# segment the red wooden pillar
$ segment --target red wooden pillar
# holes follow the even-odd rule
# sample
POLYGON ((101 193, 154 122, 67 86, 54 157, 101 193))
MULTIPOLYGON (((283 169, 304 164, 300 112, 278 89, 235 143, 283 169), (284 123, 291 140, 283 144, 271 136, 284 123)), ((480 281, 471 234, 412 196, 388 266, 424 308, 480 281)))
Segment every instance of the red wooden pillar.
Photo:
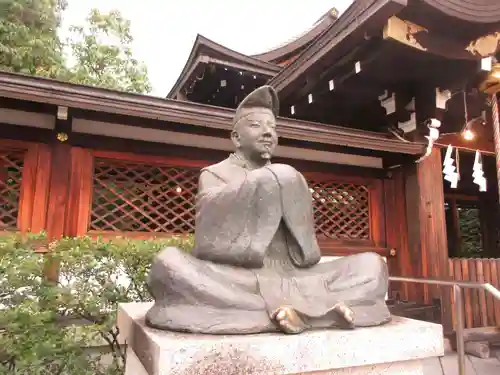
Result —
POLYGON ((71 167, 69 181, 68 204, 67 215, 64 232, 66 236, 82 236, 88 233, 92 199, 93 181, 93 156, 90 150, 77 147, 71 148, 71 167))
MULTIPOLYGON (((405 173, 405 188, 408 237, 408 250, 406 262, 408 269, 412 270, 412 276, 445 279, 449 279, 448 249, 444 205, 444 197, 441 156, 439 149, 435 148, 429 156, 419 163, 407 167, 405 173)), ((416 286, 414 290, 418 301, 431 303, 433 298, 441 299, 442 321, 445 330, 451 329, 452 322, 450 292, 448 288, 431 286, 416 286)))
MULTIPOLYGON (((65 234, 65 225, 69 202, 69 193, 71 166, 71 146, 63 143, 56 142, 51 145, 52 156, 51 161, 49 192, 47 215, 47 238, 49 242, 62 238, 65 234)), ((58 279, 58 265, 53 261, 48 252, 47 257, 47 265, 46 272, 48 279, 53 281, 58 279)))
POLYGON ((28 146, 24 159, 24 165, 22 175, 22 181, 19 208, 18 223, 18 227, 21 232, 25 233, 29 232, 34 233, 39 233, 46 229, 46 225, 51 164, 51 151, 49 146, 44 144, 33 144, 28 146))
MULTIPOLYGON (((87 234, 90 215, 90 210, 92 189, 93 157, 90 151, 82 148, 74 147, 64 143, 54 143, 51 147, 50 175, 46 226, 48 242, 57 240, 65 236, 80 236, 87 234)), ((50 254, 47 254, 47 275, 50 280, 56 280, 58 276, 58 266, 50 258, 50 254)))
POLYGON ((496 163, 497 181, 499 198, 500 196, 500 118, 498 100, 498 93, 494 93, 491 98, 492 104, 492 123, 495 149, 496 163))
MULTIPOLYGON (((389 177, 384 180, 385 204, 387 236, 387 245, 393 254, 388 260, 389 271, 391 276, 409 276, 413 275, 412 266, 409 255, 407 228, 406 202, 405 193, 404 168, 399 168, 389 173, 389 177)), ((390 288, 390 294, 392 298, 397 291, 401 300, 413 300, 416 296, 410 292, 415 289, 412 285, 405 283, 391 283, 390 288)))

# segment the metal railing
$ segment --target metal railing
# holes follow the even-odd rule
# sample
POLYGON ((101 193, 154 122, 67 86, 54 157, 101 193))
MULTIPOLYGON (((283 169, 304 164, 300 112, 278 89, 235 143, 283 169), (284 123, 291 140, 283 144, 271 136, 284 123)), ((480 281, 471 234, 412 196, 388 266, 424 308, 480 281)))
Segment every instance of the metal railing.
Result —
POLYGON ((399 277, 394 276, 389 278, 393 282, 404 282, 436 285, 441 286, 448 286, 453 288, 454 299, 455 303, 456 325, 455 329, 456 333, 456 345, 458 356, 458 365, 459 375, 465 375, 465 354, 464 331, 464 315, 463 288, 474 289, 481 289, 493 295, 493 297, 500 301, 500 291, 490 284, 470 281, 461 281, 445 280, 426 278, 421 278, 399 277))

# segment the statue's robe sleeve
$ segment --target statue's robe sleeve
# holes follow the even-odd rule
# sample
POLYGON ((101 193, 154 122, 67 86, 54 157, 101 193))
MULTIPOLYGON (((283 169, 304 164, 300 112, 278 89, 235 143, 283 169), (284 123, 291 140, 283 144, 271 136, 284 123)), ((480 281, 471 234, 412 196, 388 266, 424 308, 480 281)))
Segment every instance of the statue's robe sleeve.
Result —
POLYGON ((292 261, 297 267, 308 267, 318 262, 321 256, 315 236, 311 197, 306 181, 300 173, 292 167, 276 164, 250 171, 227 160, 201 172, 197 202, 196 231, 196 246, 193 254, 199 258, 217 263, 237 265, 250 268, 258 268, 262 267, 266 251, 277 230, 282 218, 296 240, 289 243, 289 254, 292 261))
POLYGON ((294 265, 300 268, 306 268, 318 263, 321 258, 321 252, 317 242, 313 213, 312 200, 312 196, 307 183, 303 175, 292 167, 288 165, 280 164, 272 164, 267 167, 274 174, 280 185, 281 192, 280 196, 283 209, 283 219, 294 240, 288 242, 289 255, 294 265))
POLYGON ((218 165, 202 170, 199 180, 196 213, 195 248, 192 253, 197 258, 223 264, 227 264, 249 268, 258 268, 262 267, 267 248, 278 228, 282 217, 282 211, 280 195, 280 187, 275 175, 266 168, 250 171, 226 161, 218 165))

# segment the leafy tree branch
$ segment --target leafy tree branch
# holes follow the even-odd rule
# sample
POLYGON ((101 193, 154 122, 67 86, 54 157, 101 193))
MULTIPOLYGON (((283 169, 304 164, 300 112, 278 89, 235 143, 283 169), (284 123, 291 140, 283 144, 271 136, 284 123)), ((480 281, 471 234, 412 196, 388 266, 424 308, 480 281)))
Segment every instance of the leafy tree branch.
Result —
POLYGON ((69 29, 69 37, 62 40, 60 36, 62 18, 67 5, 65 0, 0 0, 0 69, 18 73, 41 76, 77 83, 136 93, 150 93, 151 87, 146 66, 135 58, 132 51, 133 40, 130 21, 126 19, 117 11, 102 13, 95 9, 91 10, 83 25, 72 25, 69 29))

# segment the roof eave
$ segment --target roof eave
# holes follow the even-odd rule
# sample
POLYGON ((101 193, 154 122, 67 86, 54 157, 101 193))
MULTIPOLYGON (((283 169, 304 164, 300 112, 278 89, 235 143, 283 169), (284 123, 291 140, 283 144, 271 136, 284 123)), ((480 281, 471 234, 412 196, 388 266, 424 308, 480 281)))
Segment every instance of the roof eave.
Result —
POLYGON ((340 44, 348 41, 353 45, 365 39, 365 30, 374 27, 382 27, 389 18, 403 9, 407 4, 408 0, 375 0, 368 6, 360 7, 360 2, 355 2, 330 27, 295 59, 291 64, 286 67, 278 74, 270 80, 269 84, 275 88, 282 98, 286 97, 289 93, 289 88, 291 84, 304 75, 307 70, 311 68, 314 64, 340 44))
POLYGON ((202 54, 195 59, 187 73, 183 75, 182 79, 177 87, 171 91, 167 97, 167 99, 178 99, 178 95, 183 88, 185 88, 187 83, 193 80, 195 75, 198 74, 202 65, 209 65, 213 64, 237 70, 265 76, 270 79, 276 75, 276 70, 257 67, 243 63, 237 63, 225 60, 215 58, 202 54))
MULTIPOLYGON (((272 72, 274 76, 282 69, 277 65, 266 62, 247 56, 219 44, 199 34, 198 34, 194 43, 187 61, 183 69, 176 82, 166 97, 169 99, 174 99, 190 78, 192 73, 196 70, 196 64, 200 63, 199 59, 202 55, 201 51, 205 48, 213 53, 223 55, 228 57, 227 62, 235 62, 248 67, 253 67, 254 70, 261 71, 272 72)), ((205 53, 204 55, 212 58, 209 54, 205 53)))
POLYGON ((183 68, 174 85, 170 91, 167 95, 166 98, 172 99, 176 97, 176 96, 187 79, 188 74, 192 68, 193 63, 197 56, 197 51, 201 42, 200 39, 203 37, 199 34, 197 34, 195 41, 191 50, 188 58, 183 68))
MULTIPOLYGON (((74 84, 47 79, 2 72, 0 76, 0 97, 2 97, 93 111, 186 124, 229 131, 232 127, 232 122, 234 115, 234 110, 195 103, 154 97, 74 84)), ((413 155, 420 155, 424 149, 424 144, 403 142, 392 138, 386 134, 377 133, 284 118, 278 118, 277 122, 280 129, 281 137, 286 138, 347 147, 413 155)))
POLYGON ((251 57, 268 62, 276 62, 282 60, 303 48, 310 43, 338 19, 338 13, 332 13, 336 8, 329 10, 317 24, 302 35, 281 46, 265 52, 258 54, 251 55, 251 57))

